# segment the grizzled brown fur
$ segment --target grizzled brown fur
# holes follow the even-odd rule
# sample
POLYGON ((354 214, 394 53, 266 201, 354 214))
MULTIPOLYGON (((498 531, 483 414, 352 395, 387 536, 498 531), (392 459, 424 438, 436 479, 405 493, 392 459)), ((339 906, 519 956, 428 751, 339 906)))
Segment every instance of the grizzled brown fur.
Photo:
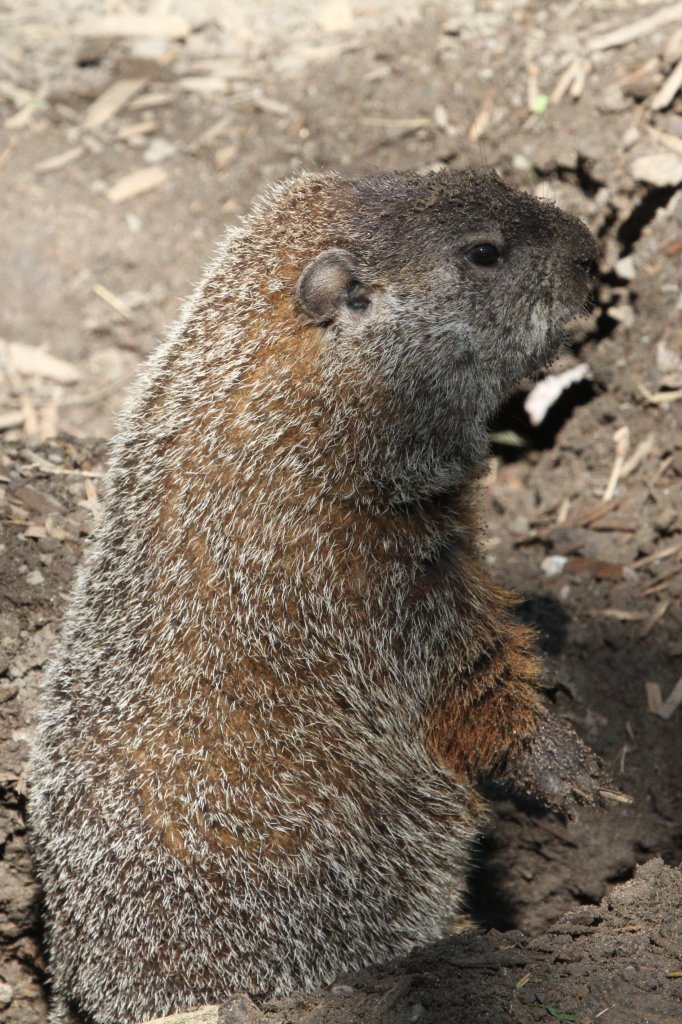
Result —
POLYGON ((561 325, 584 304, 595 246, 585 227, 554 207, 508 188, 492 173, 305 177, 280 185, 224 244, 173 332, 144 371, 112 450, 100 522, 81 573, 48 678, 31 768, 31 826, 37 867, 43 885, 52 983, 51 1023, 127 1024, 223 998, 235 990, 272 994, 328 982, 340 971, 385 958, 443 934, 463 891, 469 847, 481 817, 478 775, 510 781, 558 808, 572 795, 593 800, 599 776, 593 759, 568 727, 548 715, 537 690, 541 669, 530 633, 512 619, 512 598, 489 578, 478 549, 476 481, 486 460, 486 422, 518 380, 552 361, 561 325))

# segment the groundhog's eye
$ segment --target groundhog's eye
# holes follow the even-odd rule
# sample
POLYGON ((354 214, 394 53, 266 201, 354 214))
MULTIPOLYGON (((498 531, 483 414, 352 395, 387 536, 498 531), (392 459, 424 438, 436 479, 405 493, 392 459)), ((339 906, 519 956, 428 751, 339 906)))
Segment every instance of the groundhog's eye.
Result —
POLYGON ((495 264, 499 261, 501 255, 498 249, 493 243, 487 242, 483 242, 474 246, 465 253, 465 258, 477 266, 491 266, 495 264))
POLYGON ((357 281, 352 281, 346 289, 343 298, 346 307, 355 311, 364 311, 370 306, 370 300, 362 284, 357 281))

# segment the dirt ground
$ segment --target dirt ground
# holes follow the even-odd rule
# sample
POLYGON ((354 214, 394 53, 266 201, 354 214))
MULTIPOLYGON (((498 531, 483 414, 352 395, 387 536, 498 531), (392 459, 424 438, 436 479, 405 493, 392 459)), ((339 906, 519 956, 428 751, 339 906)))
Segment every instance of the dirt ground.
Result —
POLYGON ((26 751, 38 705, 42 669, 57 630, 75 564, 97 510, 97 489, 113 421, 138 365, 175 315, 219 237, 270 182, 309 167, 359 173, 369 170, 488 164, 521 188, 550 197, 585 219, 601 241, 602 257, 595 312, 577 331, 556 369, 585 373, 534 427, 524 407, 531 383, 508 403, 492 429, 493 456, 485 490, 487 556, 500 579, 519 590, 521 615, 539 625, 553 680, 548 696, 601 756, 619 787, 634 799, 566 821, 500 793, 491 793, 491 815, 472 872, 470 912, 483 931, 453 938, 385 971, 366 972, 323 994, 261 1007, 268 1021, 349 1021, 596 1021, 665 1024, 682 1020, 681 850, 682 552, 682 94, 668 84, 682 61, 682 5, 614 0, 407 2, 234 3, 182 0, 133 5, 15 0, 0 7, 0 177, 3 193, 0 330, 0 946, 0 1019, 11 1024, 44 1022, 43 966, 24 826, 26 751), (129 19, 112 36, 103 14, 129 19))

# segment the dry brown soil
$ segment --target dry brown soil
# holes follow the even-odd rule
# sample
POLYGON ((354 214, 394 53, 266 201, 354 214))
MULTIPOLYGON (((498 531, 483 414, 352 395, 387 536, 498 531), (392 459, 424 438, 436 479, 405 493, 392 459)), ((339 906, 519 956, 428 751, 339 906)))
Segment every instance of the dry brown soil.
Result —
MULTIPOLYGON (((520 593, 520 614, 539 624, 551 671, 550 698, 588 740, 632 802, 585 813, 570 823, 499 793, 491 793, 491 817, 476 853, 469 910, 484 931, 456 937, 385 970, 366 972, 325 993, 261 1007, 270 1021, 423 1021, 427 1024, 559 1020, 668 1024, 682 1020, 681 890, 682 810, 680 720, 674 687, 682 675, 682 356, 680 283, 682 256, 682 94, 661 107, 659 90, 682 56, 682 6, 607 0, 405 4, 170 2, 135 6, 139 12, 187 18, 180 38, 103 38, 77 34, 96 4, 13 1, 0 6, 0 174, 2 189, 0 344, 0 937, 0 1019, 12 1024, 44 1021, 45 1003, 35 898, 24 828, 26 751, 39 702, 39 683, 84 538, 90 532, 106 447, 87 439, 108 437, 128 383, 191 287, 226 223, 233 222, 268 183, 305 167, 346 171, 487 163, 520 187, 552 197, 587 221, 599 238, 603 254, 595 312, 573 337, 559 368, 588 363, 590 378, 568 390, 539 427, 531 427, 519 393, 493 426, 494 456, 485 489, 487 555, 497 575, 520 593), (129 100, 97 126, 94 101, 119 79, 139 80, 129 100), (156 168, 156 187, 119 203, 110 188, 132 172, 156 168), (608 47, 608 32, 659 14, 658 29, 636 28, 632 40, 608 47)), ((108 14, 132 10, 111 2, 108 14)))

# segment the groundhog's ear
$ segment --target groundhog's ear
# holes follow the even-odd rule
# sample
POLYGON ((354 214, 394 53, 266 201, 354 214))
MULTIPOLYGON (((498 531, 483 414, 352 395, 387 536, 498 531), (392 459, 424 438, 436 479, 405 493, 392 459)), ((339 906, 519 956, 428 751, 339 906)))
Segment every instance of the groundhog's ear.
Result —
POLYGON ((362 313, 370 304, 370 291, 361 281, 352 256, 343 249, 328 249, 321 253, 305 267, 298 281, 296 289, 296 299, 311 319, 316 323, 323 324, 332 322, 342 307, 362 313))

